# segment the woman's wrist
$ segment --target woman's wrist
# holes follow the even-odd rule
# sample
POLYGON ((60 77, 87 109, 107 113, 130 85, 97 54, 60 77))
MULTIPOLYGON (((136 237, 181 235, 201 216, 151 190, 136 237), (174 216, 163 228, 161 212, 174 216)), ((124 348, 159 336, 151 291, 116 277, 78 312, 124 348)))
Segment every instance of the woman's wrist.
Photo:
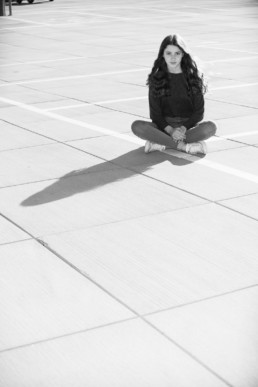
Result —
POLYGON ((173 132, 173 128, 169 125, 165 127, 164 130, 167 134, 171 136, 171 135, 173 132))

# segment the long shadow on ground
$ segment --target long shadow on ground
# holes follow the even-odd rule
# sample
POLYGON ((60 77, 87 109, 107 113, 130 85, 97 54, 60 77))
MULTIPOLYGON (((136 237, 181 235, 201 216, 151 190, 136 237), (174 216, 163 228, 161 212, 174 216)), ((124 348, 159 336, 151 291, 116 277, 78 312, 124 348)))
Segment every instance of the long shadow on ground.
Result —
POLYGON ((88 168, 73 171, 61 177, 52 184, 41 191, 25 199, 21 204, 23 206, 35 206, 63 199, 74 195, 80 193, 96 189, 102 186, 122 180, 127 179, 137 174, 142 174, 146 172, 154 166, 166 161, 172 164, 180 167, 191 163, 195 160, 190 161, 160 152, 156 152, 146 155, 142 147, 135 150, 131 151, 116 158, 88 168))

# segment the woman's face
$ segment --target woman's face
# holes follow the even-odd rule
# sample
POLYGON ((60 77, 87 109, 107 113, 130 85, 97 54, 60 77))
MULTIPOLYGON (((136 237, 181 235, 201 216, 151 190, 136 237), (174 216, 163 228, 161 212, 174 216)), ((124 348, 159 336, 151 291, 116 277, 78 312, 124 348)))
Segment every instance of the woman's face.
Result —
POLYGON ((181 65, 183 54, 182 50, 178 47, 174 45, 168 45, 165 49, 163 55, 163 56, 168 68, 168 71, 172 73, 178 73, 182 72, 181 65))

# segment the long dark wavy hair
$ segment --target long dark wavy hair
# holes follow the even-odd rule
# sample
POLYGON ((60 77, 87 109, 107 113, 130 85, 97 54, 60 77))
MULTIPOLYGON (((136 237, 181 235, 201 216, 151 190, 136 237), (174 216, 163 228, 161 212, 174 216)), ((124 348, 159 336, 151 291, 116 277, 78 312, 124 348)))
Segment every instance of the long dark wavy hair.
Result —
POLYGON ((203 74, 199 71, 196 63, 191 56, 188 50, 184 41, 178 34, 168 36, 162 41, 157 58, 154 62, 154 64, 150 74, 148 75, 147 84, 149 87, 150 91, 155 97, 168 96, 170 95, 169 86, 169 72, 164 57, 164 51, 168 45, 173 45, 178 47, 184 54, 181 61, 181 68, 185 78, 188 89, 189 95, 200 92, 204 95, 207 90, 207 86, 205 82, 203 74))

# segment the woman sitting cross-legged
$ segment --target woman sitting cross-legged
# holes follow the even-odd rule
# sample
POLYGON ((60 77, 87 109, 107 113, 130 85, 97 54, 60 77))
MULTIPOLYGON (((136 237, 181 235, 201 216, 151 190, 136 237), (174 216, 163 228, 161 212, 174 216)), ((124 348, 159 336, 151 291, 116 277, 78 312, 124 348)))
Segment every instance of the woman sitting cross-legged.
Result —
POLYGON ((216 134, 216 124, 211 121, 202 121, 204 116, 204 95, 206 91, 206 87, 203 76, 199 71, 196 63, 191 56, 182 38, 178 35, 169 35, 162 41, 157 58, 154 63, 152 70, 148 77, 150 117, 153 122, 138 120, 132 123, 132 130, 135 135, 146 140, 145 149, 146 153, 167 148, 171 148, 191 154, 207 154, 207 148, 204 141, 216 134))

